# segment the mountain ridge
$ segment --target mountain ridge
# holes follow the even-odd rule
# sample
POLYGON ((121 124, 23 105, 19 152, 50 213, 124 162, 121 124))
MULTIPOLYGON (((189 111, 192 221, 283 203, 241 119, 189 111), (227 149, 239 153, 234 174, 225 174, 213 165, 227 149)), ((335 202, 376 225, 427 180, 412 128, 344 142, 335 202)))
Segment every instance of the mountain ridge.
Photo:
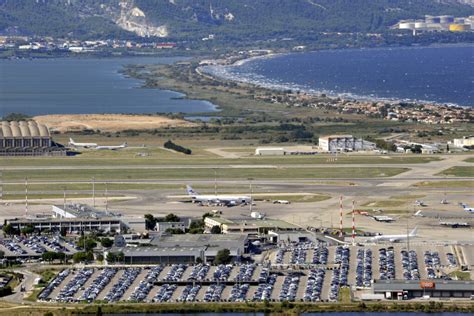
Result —
POLYGON ((459 3, 465 0, 337 0, 155 0, 0 0, 0 34, 7 34, 13 31, 22 35, 34 35, 60 37, 93 38, 130 38, 147 37, 168 38, 188 40, 200 38, 209 34, 215 34, 238 38, 264 39, 276 36, 296 36, 310 32, 383 32, 400 19, 421 18, 426 14, 435 15, 451 14, 458 16, 474 15, 474 5, 459 3))

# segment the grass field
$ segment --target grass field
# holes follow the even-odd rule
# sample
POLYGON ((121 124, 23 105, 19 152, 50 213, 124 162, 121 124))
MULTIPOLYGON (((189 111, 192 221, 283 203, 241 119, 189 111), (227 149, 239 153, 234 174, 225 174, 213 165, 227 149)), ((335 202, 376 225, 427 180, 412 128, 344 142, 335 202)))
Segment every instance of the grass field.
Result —
POLYGON ((421 157, 385 156, 351 155, 339 156, 336 161, 332 155, 306 156, 259 157, 254 156, 238 158, 221 158, 211 154, 187 155, 174 153, 159 149, 153 149, 149 155, 145 157, 139 157, 135 155, 140 150, 111 151, 91 151, 84 154, 72 157, 44 157, 38 158, 28 157, 0 158, 0 164, 5 167, 14 167, 69 166, 114 166, 139 165, 143 166, 154 165, 251 165, 280 165, 303 164, 376 164, 416 164, 439 160, 439 157, 421 157))
POLYGON ((472 157, 467 159, 466 158, 465 162, 474 163, 474 157, 472 157))
POLYGON ((474 177, 474 167, 466 166, 456 166, 443 171, 438 175, 443 175, 459 177, 474 177))
POLYGON ((413 186, 419 187, 438 188, 467 188, 474 189, 474 180, 468 180, 466 181, 425 181, 417 183, 413 186))
POLYGON ((385 201, 380 201, 370 202, 363 204, 362 207, 369 207, 382 208, 386 208, 399 207, 405 205, 407 202, 403 200, 383 200, 385 201))
MULTIPOLYGON (((99 181, 109 180, 168 179, 209 179, 214 177, 214 169, 210 168, 169 168, 165 169, 123 169, 119 170, 101 169, 77 169, 65 170, 61 169, 23 170, 8 170, 3 172, 3 181, 22 181, 27 177, 31 180, 47 180, 51 181, 80 180, 85 180, 89 181, 92 177, 99 181)), ((361 178, 390 177, 399 174, 408 170, 407 168, 367 168, 363 167, 357 168, 344 168, 293 168, 289 169, 281 168, 235 168, 219 169, 219 179, 245 179, 249 178, 266 179, 296 179, 300 178, 304 179, 319 178, 361 178)))

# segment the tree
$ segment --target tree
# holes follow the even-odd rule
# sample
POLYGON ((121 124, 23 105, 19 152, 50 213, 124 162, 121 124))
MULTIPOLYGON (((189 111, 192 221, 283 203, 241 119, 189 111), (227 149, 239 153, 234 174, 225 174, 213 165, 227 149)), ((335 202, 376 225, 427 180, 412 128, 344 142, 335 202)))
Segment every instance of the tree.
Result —
POLYGON ((145 219, 145 225, 147 230, 155 230, 156 224, 156 218, 151 214, 146 214, 144 215, 145 219))
POLYGON ((171 213, 167 215, 166 216, 164 220, 166 222, 180 222, 180 218, 176 215, 172 213, 171 213))
POLYGON ((106 248, 110 248, 114 244, 113 240, 112 240, 108 238, 102 238, 100 242, 102 246, 102 247, 106 248))
POLYGON ((219 225, 215 225, 211 228, 210 233, 213 234, 220 234, 222 233, 221 228, 219 225))
POLYGON ((164 232, 171 234, 184 234, 184 231, 182 229, 176 228, 169 228, 164 232))
POLYGON ((15 230, 11 224, 6 224, 8 225, 4 225, 2 229, 5 235, 10 236, 18 234, 18 231, 16 229, 15 230))
POLYGON ((76 263, 88 261, 88 253, 84 252, 78 252, 74 254, 72 258, 75 264, 76 263))
POLYGON ((84 236, 80 237, 77 244, 81 247, 84 248, 85 251, 90 251, 94 249, 97 245, 97 243, 94 239, 90 237, 89 237, 84 236))
POLYGON ((215 264, 226 264, 230 262, 231 260, 230 254, 230 250, 228 249, 222 249, 218 251, 214 261, 215 264))
POLYGON ((33 233, 34 231, 34 227, 32 225, 29 225, 25 226, 25 227, 21 229, 21 233, 24 235, 28 235, 33 233))

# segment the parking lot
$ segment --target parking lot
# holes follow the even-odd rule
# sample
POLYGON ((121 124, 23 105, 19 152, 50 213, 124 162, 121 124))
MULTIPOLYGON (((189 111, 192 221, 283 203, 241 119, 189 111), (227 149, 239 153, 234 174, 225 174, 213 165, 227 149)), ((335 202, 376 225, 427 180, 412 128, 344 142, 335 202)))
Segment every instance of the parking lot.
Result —
POLYGON ((309 302, 330 301, 338 301, 341 287, 350 286, 356 289, 367 289, 371 287, 373 279, 421 280, 446 278, 448 273, 459 269, 461 260, 471 260, 470 255, 459 255, 474 251, 474 246, 465 245, 461 246, 428 244, 413 244, 408 251, 404 243, 381 245, 353 246, 327 246, 323 244, 301 243, 288 245, 274 250, 270 256, 270 263, 265 265, 255 264, 233 264, 213 266, 204 264, 189 265, 185 264, 176 264, 164 266, 88 267, 76 270, 66 269, 59 274, 38 297, 41 301, 64 302, 92 302, 96 300, 109 302, 126 301, 151 302, 214 302, 269 301, 305 301, 309 302))
POLYGON ((21 236, 15 236, 12 238, 8 238, 0 240, 0 250, 4 252, 6 258, 10 257, 29 258, 39 258, 44 252, 62 252, 69 255, 74 254, 78 249, 74 244, 58 236, 51 237, 39 235, 41 236, 31 236, 27 237, 21 236))

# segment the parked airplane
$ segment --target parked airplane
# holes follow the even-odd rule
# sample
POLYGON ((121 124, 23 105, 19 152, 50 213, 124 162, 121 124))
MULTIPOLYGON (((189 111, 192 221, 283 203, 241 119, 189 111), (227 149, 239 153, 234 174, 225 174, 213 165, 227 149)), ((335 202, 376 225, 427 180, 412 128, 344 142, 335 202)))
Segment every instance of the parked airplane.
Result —
POLYGON ((71 137, 69 141, 69 146, 71 146, 77 148, 93 149, 98 150, 115 150, 122 149, 127 147, 127 143, 126 142, 120 145, 116 146, 109 146, 105 145, 101 146, 95 143, 76 143, 71 137))
POLYGON ((125 148, 129 145, 126 144, 128 143, 126 142, 121 145, 115 146, 98 146, 93 149, 97 150, 117 150, 125 148))
POLYGON ((400 241, 406 240, 408 238, 415 238, 417 235, 417 227, 415 227, 408 235, 408 237, 406 234, 400 235, 384 235, 371 237, 368 241, 372 242, 385 241, 395 242, 400 241))
POLYGON ((76 143, 71 137, 69 140, 69 146, 71 146, 77 148, 96 148, 98 145, 95 143, 76 143))
POLYGON ((373 216, 373 219, 379 222, 391 222, 395 221, 395 219, 391 217, 387 216, 373 216))
POLYGON ((228 206, 234 206, 238 205, 251 203, 252 199, 248 196, 240 196, 218 195, 201 195, 194 190, 191 186, 188 185, 186 186, 188 195, 191 196, 193 203, 210 204, 214 204, 228 206))
POLYGON ((465 211, 470 213, 474 213, 474 208, 472 208, 467 205, 463 203, 460 203, 464 210, 465 211))

